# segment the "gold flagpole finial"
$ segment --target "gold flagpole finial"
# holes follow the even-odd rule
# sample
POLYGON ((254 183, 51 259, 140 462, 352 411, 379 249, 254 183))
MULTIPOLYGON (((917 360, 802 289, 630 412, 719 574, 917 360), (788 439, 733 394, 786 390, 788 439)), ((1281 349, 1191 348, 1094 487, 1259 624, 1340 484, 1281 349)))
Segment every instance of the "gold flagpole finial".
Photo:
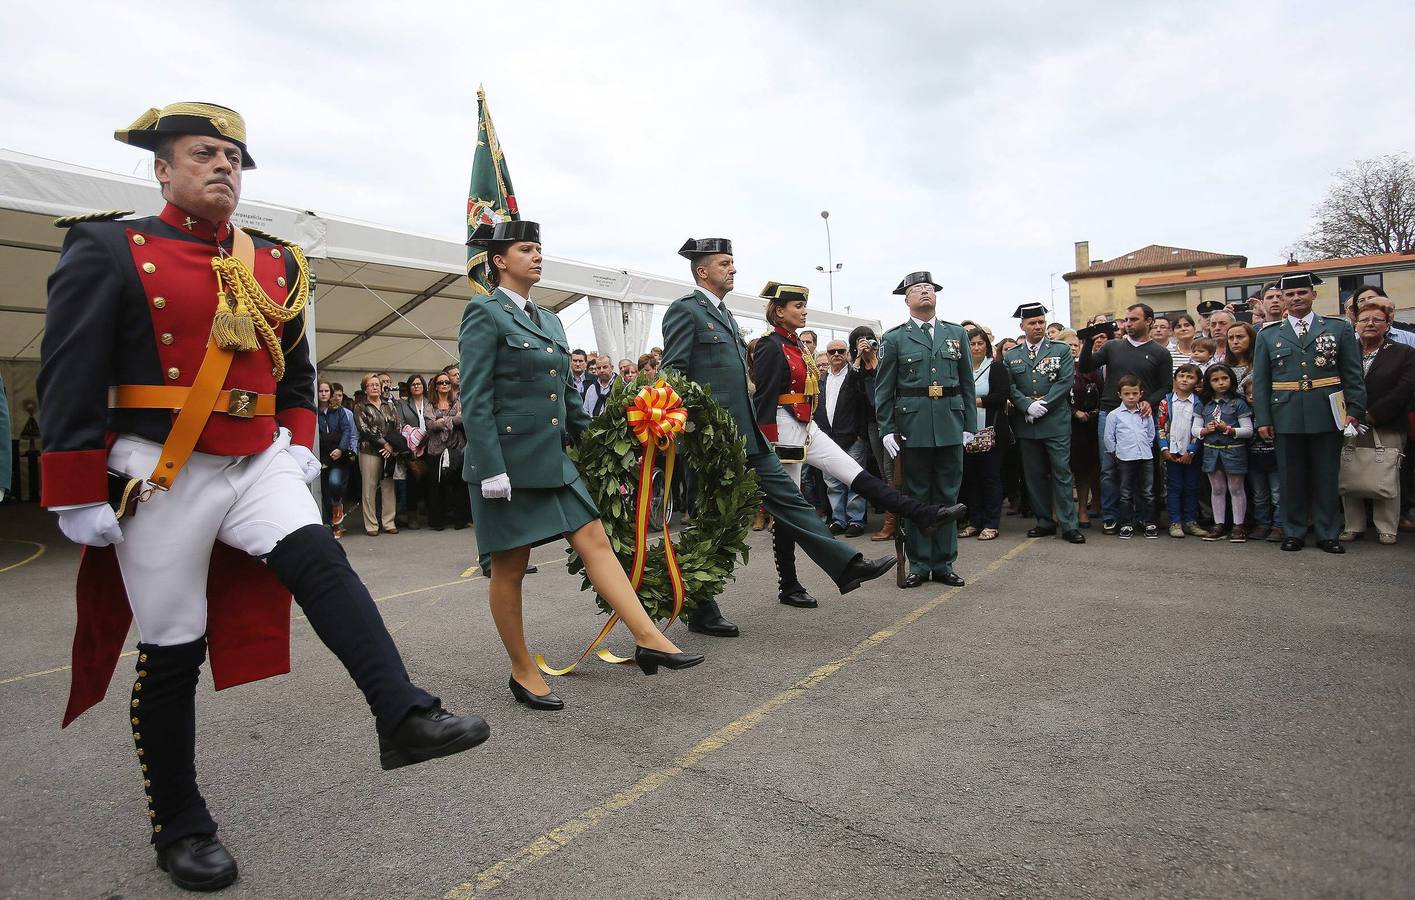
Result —
POLYGON ((479 100, 485 100, 485 91, 483 83, 478 85, 477 93, 479 100))

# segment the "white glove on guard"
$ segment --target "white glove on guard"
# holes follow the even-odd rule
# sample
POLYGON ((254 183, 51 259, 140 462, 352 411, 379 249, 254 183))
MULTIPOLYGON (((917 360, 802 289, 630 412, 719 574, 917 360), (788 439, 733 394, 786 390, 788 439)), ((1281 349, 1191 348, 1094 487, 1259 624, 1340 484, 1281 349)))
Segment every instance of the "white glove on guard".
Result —
POLYGON ((482 480, 481 485, 481 492, 484 499, 500 499, 509 500, 511 496, 511 483, 508 476, 504 473, 482 480))

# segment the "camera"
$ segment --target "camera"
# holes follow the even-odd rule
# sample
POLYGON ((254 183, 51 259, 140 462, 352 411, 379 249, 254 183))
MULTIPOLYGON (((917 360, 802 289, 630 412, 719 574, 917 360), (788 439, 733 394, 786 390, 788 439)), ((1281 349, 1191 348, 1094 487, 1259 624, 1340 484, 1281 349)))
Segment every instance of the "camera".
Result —
POLYGON ((878 340, 872 339, 865 339, 865 345, 868 349, 875 350, 879 349, 879 344, 878 340))

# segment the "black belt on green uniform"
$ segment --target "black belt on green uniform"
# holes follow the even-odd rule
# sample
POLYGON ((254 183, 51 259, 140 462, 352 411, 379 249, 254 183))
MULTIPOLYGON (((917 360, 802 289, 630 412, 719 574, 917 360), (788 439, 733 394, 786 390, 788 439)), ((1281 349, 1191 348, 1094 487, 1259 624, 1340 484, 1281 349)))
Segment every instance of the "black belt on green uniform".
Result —
POLYGON ((958 386, 942 386, 934 385, 929 387, 915 388, 899 388, 896 392, 897 396, 909 397, 954 396, 961 394, 958 386))

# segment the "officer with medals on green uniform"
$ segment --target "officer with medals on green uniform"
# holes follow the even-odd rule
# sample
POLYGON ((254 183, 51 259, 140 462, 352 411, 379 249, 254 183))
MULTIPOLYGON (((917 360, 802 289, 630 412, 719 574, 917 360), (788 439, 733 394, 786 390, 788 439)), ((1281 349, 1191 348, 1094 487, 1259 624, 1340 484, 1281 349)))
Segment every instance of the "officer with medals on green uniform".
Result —
MULTIPOLYGON (((672 302, 665 314, 662 326, 664 339, 663 368, 675 370, 690 380, 711 387, 713 399, 730 412, 746 444, 748 464, 756 471, 766 511, 834 581, 843 595, 888 571, 896 562, 892 556, 868 561, 850 545, 835 539, 802 496, 758 426, 748 386, 746 347, 739 326, 723 299, 734 285, 735 270, 730 239, 689 239, 678 252, 690 261, 697 290, 672 302)), ((707 600, 694 609, 689 617, 689 627, 696 632, 723 637, 737 636, 739 628, 723 617, 716 600, 707 600)))
POLYGON ((1019 305, 1013 316, 1020 319, 1025 340, 1002 356, 1009 380, 1011 404, 1023 415, 1013 429, 1018 440, 1023 468, 1023 485, 1038 524, 1027 532, 1028 538, 1056 535, 1059 524, 1064 539, 1077 545, 1086 541, 1079 527, 1069 460, 1072 428, 1070 397, 1074 379, 1074 364, 1069 344, 1046 339, 1046 308, 1038 302, 1019 305))
POLYGON ((1275 441, 1281 492, 1283 551, 1303 550, 1310 516, 1319 548, 1330 553, 1345 553, 1338 539, 1341 528, 1341 508, 1338 488, 1343 432, 1353 433, 1366 413, 1366 394, 1360 346, 1349 321, 1340 316, 1324 317, 1312 312, 1315 286, 1323 282, 1316 274, 1305 273, 1283 277, 1278 284, 1288 308, 1282 323, 1259 331, 1253 362, 1253 410, 1260 437, 1275 441))
MULTIPOLYGON (((976 409, 968 336, 961 326, 935 318, 937 285, 928 271, 919 271, 907 275, 892 293, 905 296, 911 319, 887 332, 882 339, 876 380, 875 397, 882 442, 890 456, 902 456, 902 490, 925 504, 956 504, 962 477, 963 445, 973 438, 964 418, 976 409)), ((945 526, 929 534, 910 524, 904 538, 911 571, 902 583, 905 588, 916 587, 932 579, 951 586, 962 587, 965 580, 952 569, 957 556, 957 529, 945 526)))

